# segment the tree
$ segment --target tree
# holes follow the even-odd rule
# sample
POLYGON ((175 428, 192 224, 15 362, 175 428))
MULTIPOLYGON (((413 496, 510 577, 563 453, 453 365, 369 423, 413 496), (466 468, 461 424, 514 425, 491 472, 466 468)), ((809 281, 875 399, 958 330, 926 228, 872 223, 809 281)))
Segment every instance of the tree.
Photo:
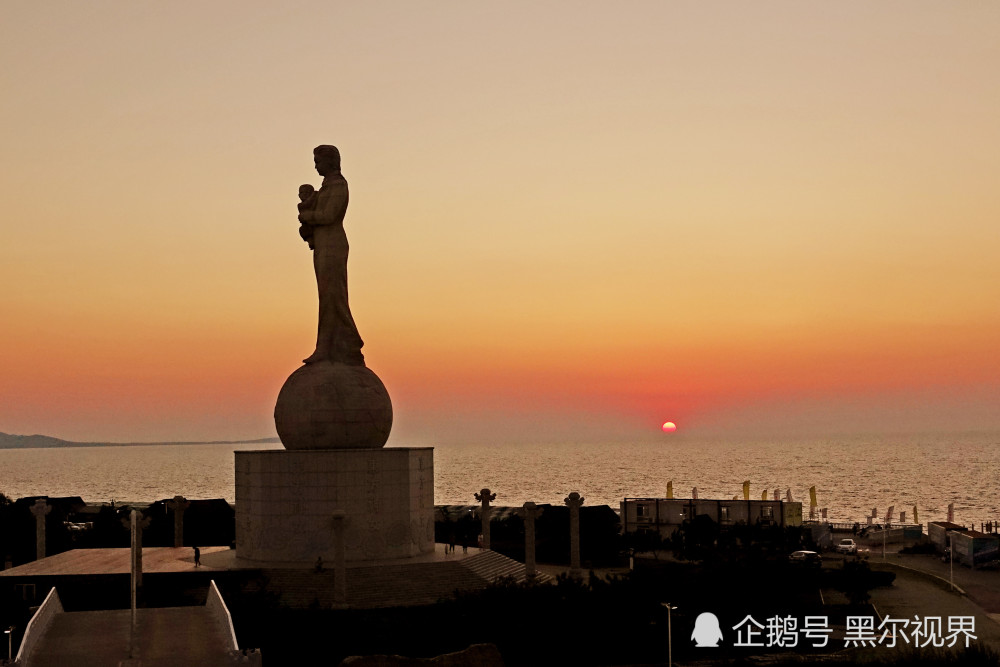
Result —
POLYGON ((652 553, 655 560, 659 560, 659 556, 660 552, 668 550, 673 546, 670 538, 665 538, 657 531, 641 530, 627 533, 622 538, 622 552, 628 556, 634 556, 641 553, 652 553))
POLYGON ((844 593, 852 605, 861 605, 870 601, 869 591, 874 587, 891 585, 896 573, 888 572, 873 572, 867 562, 854 559, 846 562, 835 580, 835 587, 844 593))

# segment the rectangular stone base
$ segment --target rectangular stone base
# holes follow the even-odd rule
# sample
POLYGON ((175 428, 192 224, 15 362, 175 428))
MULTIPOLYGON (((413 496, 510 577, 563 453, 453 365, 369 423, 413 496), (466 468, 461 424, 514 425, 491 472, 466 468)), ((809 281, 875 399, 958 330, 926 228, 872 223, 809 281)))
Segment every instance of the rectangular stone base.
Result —
POLYGON ((333 512, 339 510, 345 511, 344 527, 347 562, 410 557, 434 550, 434 519, 433 448, 385 448, 381 449, 236 451, 236 557, 250 561, 314 563, 321 557, 327 567, 334 563, 333 512))

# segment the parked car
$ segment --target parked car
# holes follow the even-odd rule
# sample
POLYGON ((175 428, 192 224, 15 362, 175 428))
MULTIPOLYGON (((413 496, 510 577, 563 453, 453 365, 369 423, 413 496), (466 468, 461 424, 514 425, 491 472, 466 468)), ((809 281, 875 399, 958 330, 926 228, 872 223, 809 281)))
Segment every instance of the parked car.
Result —
POLYGON ((794 564, 813 566, 820 566, 822 562, 822 558, 820 554, 814 551, 800 550, 792 553, 789 557, 789 561, 794 564))
POLYGON ((842 554, 857 554, 857 546, 855 542, 852 538, 843 538, 836 547, 835 552, 842 554))

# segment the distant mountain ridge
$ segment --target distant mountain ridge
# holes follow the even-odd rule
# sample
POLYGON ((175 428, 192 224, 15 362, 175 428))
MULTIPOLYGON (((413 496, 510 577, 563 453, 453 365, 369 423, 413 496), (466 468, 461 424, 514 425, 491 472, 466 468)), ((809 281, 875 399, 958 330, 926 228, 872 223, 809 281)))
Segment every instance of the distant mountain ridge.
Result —
POLYGON ((199 441, 165 442, 80 442, 68 441, 44 435, 13 435, 0 432, 0 449, 54 448, 59 447, 87 447, 120 446, 176 445, 215 444, 276 444, 280 442, 280 438, 274 437, 251 440, 199 441))

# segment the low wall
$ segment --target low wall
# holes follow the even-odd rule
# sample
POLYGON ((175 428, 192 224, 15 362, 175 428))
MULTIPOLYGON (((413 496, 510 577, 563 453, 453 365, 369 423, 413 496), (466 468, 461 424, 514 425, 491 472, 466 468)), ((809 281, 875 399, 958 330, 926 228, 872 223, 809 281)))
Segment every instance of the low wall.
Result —
POLYGON ((14 664, 26 667, 30 664, 27 661, 34 648, 44 635, 56 614, 63 613, 63 607, 55 588, 53 587, 31 619, 26 627, 19 651, 14 664))
POLYGON ((856 541, 873 549, 880 548, 883 543, 888 544, 898 544, 902 542, 907 542, 919 540, 922 534, 916 535, 911 531, 909 535, 905 527, 877 530, 869 529, 864 537, 857 537, 856 541))
POLYGON ((210 612, 213 618, 227 634, 230 644, 226 649, 233 650, 238 650, 238 645, 236 636, 230 613, 214 580, 211 580, 205 606, 210 612))

